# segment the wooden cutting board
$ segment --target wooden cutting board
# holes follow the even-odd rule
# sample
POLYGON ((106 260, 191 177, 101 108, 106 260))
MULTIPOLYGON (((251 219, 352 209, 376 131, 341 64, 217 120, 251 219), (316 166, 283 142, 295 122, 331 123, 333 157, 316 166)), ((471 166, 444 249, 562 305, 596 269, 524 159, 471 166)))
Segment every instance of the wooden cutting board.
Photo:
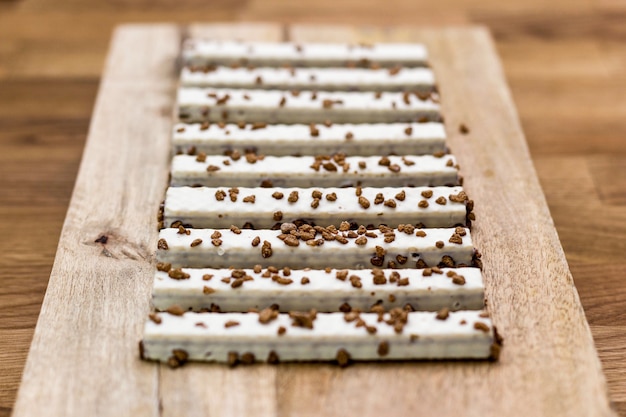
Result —
POLYGON ((606 384, 578 295, 529 155, 525 139, 489 33, 481 27, 419 30, 414 28, 387 29, 259 24, 192 25, 187 27, 164 25, 127 25, 116 30, 100 87, 86 147, 14 411, 14 416, 256 416, 401 416, 408 415, 459 416, 512 415, 547 416, 611 416, 606 384), (167 182, 170 138, 181 39, 186 36, 277 41, 413 41, 427 44, 442 96, 450 149, 458 157, 468 193, 476 202, 473 238, 483 255, 487 302, 494 321, 506 342, 499 362, 361 363, 344 369, 324 364, 257 365, 232 369, 216 364, 191 364, 176 370, 139 360, 137 345, 150 304, 157 235, 156 212, 167 182), (459 134, 460 123, 469 127, 470 134, 459 134))

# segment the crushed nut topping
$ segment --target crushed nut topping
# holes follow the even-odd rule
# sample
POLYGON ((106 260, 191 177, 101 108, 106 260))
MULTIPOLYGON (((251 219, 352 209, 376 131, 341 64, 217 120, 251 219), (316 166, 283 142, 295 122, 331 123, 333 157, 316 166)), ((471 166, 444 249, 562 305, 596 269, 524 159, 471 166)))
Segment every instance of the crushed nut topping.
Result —
POLYGON ((166 272, 170 271, 171 267, 172 267, 171 263, 158 262, 156 266, 157 270, 159 271, 166 272))
POLYGON ((353 287, 358 288, 362 288, 362 285, 360 277, 356 275, 351 275, 349 279, 353 287))
POLYGON ((475 322, 473 328, 474 326, 474 329, 482 331, 486 333, 490 330, 489 326, 482 322, 475 322))
POLYGON ((342 281, 345 281, 348 275, 348 271, 346 270, 338 270, 340 271, 336 271, 336 278, 342 281))
POLYGON ((388 169, 392 172, 397 173, 401 171, 401 167, 397 164, 392 164, 388 166, 388 169))
POLYGON ((261 253, 263 258, 268 258, 272 256, 272 252, 271 243, 267 241, 264 241, 262 247, 261 253))
POLYGON ((443 308, 437 312, 436 317, 436 319, 441 320, 446 320, 449 316, 450 311, 449 308, 445 307, 443 308))
POLYGON ((349 365, 351 359, 350 355, 347 351, 343 349, 339 349, 337 353, 336 358, 337 362, 340 367, 345 367, 349 365))
POLYGON ((225 200, 226 194, 223 190, 220 189, 215 192, 215 196, 216 200, 221 201, 225 200))
POLYGON ((338 167, 331 162, 325 162, 327 163, 323 163, 322 166, 326 171, 332 172, 336 172, 338 167))
POLYGON ((185 310, 181 307, 178 305, 172 305, 166 309, 166 313, 167 312, 170 314, 178 316, 182 316, 185 312, 185 310))
POLYGON ((292 191, 289 196, 288 198, 288 202, 293 203, 297 202, 299 198, 298 191, 292 191))
POLYGON ((308 312, 289 312, 289 316, 292 320, 292 326, 297 327, 301 327, 311 329, 313 329, 313 324, 317 316, 317 311, 314 309, 312 309, 308 312))
POLYGON ((463 240, 461 236, 455 233, 450 237, 449 242, 451 243, 458 244, 462 244, 463 242, 463 240))
POLYGON ((451 202, 457 202, 462 203, 468 200, 468 198, 467 194, 463 191, 462 191, 457 194, 456 195, 452 194, 448 197, 451 202))
POLYGON ((271 307, 269 307, 264 309, 259 312, 259 317, 258 319, 260 323, 265 324, 269 323, 277 318, 279 314, 278 310, 271 307))
POLYGON ((160 316, 159 316, 155 313, 150 313, 148 318, 156 324, 161 324, 162 320, 160 316))
POLYGON ((381 341, 378 346, 377 353, 380 356, 386 356, 389 352, 389 343, 386 341, 381 341))

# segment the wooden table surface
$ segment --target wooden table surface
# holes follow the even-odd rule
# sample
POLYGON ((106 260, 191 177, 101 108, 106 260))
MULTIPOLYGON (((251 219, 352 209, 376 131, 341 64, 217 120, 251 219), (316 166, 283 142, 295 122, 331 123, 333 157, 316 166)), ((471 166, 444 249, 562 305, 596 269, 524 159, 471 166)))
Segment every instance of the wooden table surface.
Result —
POLYGON ((0 219, 0 252, 4 254, 0 259, 0 417, 10 415, 54 257, 56 246, 79 164, 102 67, 112 29, 118 22, 261 21, 328 23, 384 26, 401 25, 485 24, 492 30, 529 144, 533 159, 594 335, 616 409, 626 416, 626 328, 622 306, 626 301, 626 273, 621 265, 626 248, 626 29, 626 2, 613 0, 533 0, 503 2, 494 0, 466 2, 450 0, 429 3, 410 0, 364 0, 297 2, 286 0, 215 0, 210 3, 198 0, 112 0, 97 2, 28 0, 22 1, 0 0, 0 219))

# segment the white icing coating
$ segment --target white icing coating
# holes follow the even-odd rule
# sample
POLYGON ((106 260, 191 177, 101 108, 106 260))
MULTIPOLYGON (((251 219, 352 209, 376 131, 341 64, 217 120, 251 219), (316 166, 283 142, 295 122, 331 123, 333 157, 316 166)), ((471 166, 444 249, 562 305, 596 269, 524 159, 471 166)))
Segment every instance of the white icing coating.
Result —
MULTIPOLYGON (((485 359, 496 357, 493 346, 498 344, 496 334, 490 319, 482 317, 480 311, 459 311, 450 313, 446 320, 439 320, 433 312, 412 312, 407 314, 407 321, 401 333, 396 333, 393 326, 383 321, 379 323, 377 314, 363 312, 360 316, 367 326, 357 327, 358 319, 347 323, 343 313, 318 313, 311 329, 293 326, 288 314, 279 314, 277 318, 266 324, 260 323, 257 313, 200 313, 188 312, 181 316, 162 313, 156 315, 161 321, 160 325, 150 320, 146 324, 142 343, 144 358, 167 362, 172 356, 175 349, 192 361, 228 362, 228 352, 235 352, 242 358, 244 353, 252 353, 257 361, 266 361, 273 350, 280 361, 328 361, 335 360, 340 349, 346 351, 352 360, 392 360, 464 358, 485 359), (240 323, 234 326, 224 327, 228 321, 240 323), (286 328, 284 334, 278 335, 279 326, 286 328), (376 328, 376 333, 369 333, 366 327, 376 328), (381 350, 381 343, 387 345, 387 352, 381 350), (482 329, 474 327, 477 322, 482 329)), ((384 320, 390 318, 386 313, 384 320)), ((174 366, 181 363, 174 361, 174 366)))
POLYGON ((206 121, 219 122, 234 122, 297 123, 321 123, 325 121, 336 123, 377 123, 412 122, 422 119, 434 121, 440 121, 439 104, 429 99, 423 100, 412 94, 397 92, 336 92, 322 91, 316 92, 306 91, 295 95, 287 91, 271 90, 231 89, 183 87, 178 90, 177 101, 181 120, 188 122, 206 121), (284 100, 284 105, 279 104, 284 100))
POLYGON ((367 209, 360 204, 354 188, 240 188, 236 201, 232 201, 228 194, 228 188, 190 187, 169 187, 166 193, 164 209, 164 225, 169 226, 177 220, 197 228, 227 228, 233 225, 240 227, 249 222, 257 229, 270 228, 278 223, 302 220, 324 226, 332 224, 338 227, 343 220, 360 224, 384 224, 391 227, 396 227, 400 224, 413 224, 422 223, 423 227, 450 227, 458 225, 466 225, 466 202, 449 201, 449 195, 457 195, 462 191, 462 187, 408 187, 362 188, 361 196, 369 201, 370 205, 367 209), (297 192, 300 198, 295 202, 288 202, 287 198, 293 192, 297 192), (418 203, 425 200, 429 203, 427 208, 418 207, 418 203), (246 196, 254 196, 254 203, 243 201, 246 196), (422 192, 433 194, 428 198, 423 197, 422 192), (273 196, 277 193, 284 195, 279 199, 273 196), (280 211, 279 219, 274 215, 280 211))
POLYGON ((362 157, 358 156, 346 157, 345 162, 350 167, 345 173, 343 169, 344 164, 335 164, 335 172, 321 167, 317 170, 310 167, 315 163, 315 157, 311 156, 294 157, 286 156, 281 157, 267 156, 250 164, 244 156, 235 161, 226 156, 209 155, 204 162, 198 162, 196 156, 177 155, 172 159, 171 176, 171 186, 189 185, 257 187, 267 180, 277 187, 338 187, 360 184, 367 187, 429 186, 458 185, 458 170, 454 156, 448 155, 437 157, 431 155, 413 156, 389 156, 390 166, 380 165, 381 157, 377 156, 362 157), (388 168, 396 164, 401 171, 394 172, 388 168), (219 170, 208 172, 207 167, 218 167, 219 170), (359 162, 365 162, 365 169, 359 166, 359 162), (228 160, 228 165, 223 163, 228 160))
POLYGON ((246 63, 253 65, 276 66, 287 64, 298 66, 343 66, 350 63, 356 63, 365 59, 383 66, 393 66, 401 64, 408 66, 424 66, 427 62, 427 50, 422 44, 400 43, 380 43, 369 45, 354 45, 338 43, 305 43, 301 44, 289 43, 248 42, 191 39, 184 42, 182 54, 185 64, 201 65, 213 65, 218 64, 225 65, 246 63))
POLYGON ((345 90, 368 91, 421 91, 430 92, 434 89, 435 79, 432 70, 425 68, 404 68, 397 71, 390 71, 386 69, 338 68, 270 68, 266 67, 256 68, 232 68, 220 66, 209 71, 193 70, 187 67, 182 70, 180 80, 182 86, 191 87, 274 89, 323 90, 328 91, 345 90), (262 82, 256 82, 260 78, 262 82))
POLYGON ((388 154, 407 155, 431 154, 445 151, 446 132, 442 123, 428 122, 430 123, 360 124, 334 124, 329 127, 323 124, 317 124, 318 136, 312 137, 310 125, 297 124, 291 125, 268 125, 263 128, 253 129, 250 123, 243 129, 232 123, 222 127, 217 124, 212 124, 207 127, 200 124, 176 124, 173 133, 173 150, 186 152, 192 145, 199 151, 208 154, 220 154, 229 149, 256 149, 257 153, 276 156, 297 155, 333 154, 342 151, 349 155, 384 155, 388 154))
POLYGON ((155 309, 164 310, 173 305, 179 305, 185 310, 191 308, 197 311, 217 304, 222 312, 243 312, 252 308, 261 309, 277 304, 282 312, 307 310, 313 308, 321 312, 337 312, 342 304, 347 303, 353 308, 368 312, 372 305, 379 303, 387 310, 409 304, 416 310, 437 311, 445 307, 453 310, 480 309, 484 308, 484 287, 481 271, 477 268, 442 268, 440 273, 424 276, 424 269, 381 270, 387 282, 375 284, 372 270, 291 270, 286 276, 283 270, 273 274, 293 281, 286 286, 272 279, 267 269, 257 273, 252 269, 244 269, 245 274, 254 279, 244 281, 242 285, 233 287, 236 278, 231 278, 226 282, 221 279, 231 277, 233 269, 195 269, 183 268, 183 272, 190 276, 186 279, 172 279, 167 272, 156 271, 152 299, 155 309), (462 285, 455 283, 448 273, 455 273, 465 278, 462 285), (359 277, 361 287, 355 287, 349 278, 354 276, 359 277), (408 282, 402 281, 400 286, 396 277, 389 281, 393 274, 399 274, 399 278, 408 278, 408 282))
MULTIPOLYGON (((169 249, 158 249, 157 254, 158 261, 170 263, 176 267, 201 267, 224 268, 235 266, 241 268, 250 268, 256 265, 298 268, 350 268, 359 269, 373 267, 372 261, 376 254, 376 246, 386 250, 385 263, 401 256, 408 258, 403 264, 397 263, 398 268, 414 268, 419 258, 431 267, 439 264, 444 256, 450 256, 457 264, 472 265, 474 250, 469 229, 464 229, 466 233, 461 243, 450 243, 449 240, 456 232, 454 228, 441 228, 423 229, 427 236, 422 237, 395 230, 395 240, 388 243, 384 241, 384 234, 378 230, 367 231, 377 237, 366 237, 365 244, 357 244, 357 239, 350 237, 345 245, 336 240, 325 241, 319 233, 314 239, 324 242, 314 247, 299 239, 299 246, 289 246, 279 238, 280 230, 261 230, 241 229, 239 235, 227 229, 186 229, 190 234, 180 233, 178 229, 166 228, 159 231, 159 239, 166 242, 169 249), (271 245, 271 256, 263 256, 264 241, 271 245), (212 244, 212 236, 217 231, 221 237, 219 246, 212 244), (201 243, 191 248, 191 243, 200 238, 201 243), (260 242, 256 247, 251 244, 257 236, 260 242), (436 242, 443 242, 443 247, 437 248, 436 242)), ((348 232, 339 232, 347 236, 348 232)))

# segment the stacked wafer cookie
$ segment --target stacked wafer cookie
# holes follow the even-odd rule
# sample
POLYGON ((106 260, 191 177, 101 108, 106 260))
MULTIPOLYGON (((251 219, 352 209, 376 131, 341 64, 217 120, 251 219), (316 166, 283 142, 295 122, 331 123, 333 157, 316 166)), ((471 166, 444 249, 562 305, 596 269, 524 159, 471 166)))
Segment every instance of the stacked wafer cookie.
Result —
POLYGON ((178 366, 189 360, 237 363, 296 361, 336 361, 342 366, 354 360, 495 359, 499 353, 500 339, 484 309, 484 293, 480 257, 471 240, 472 203, 462 186, 455 157, 448 152, 435 81, 424 46, 412 44, 382 44, 376 45, 261 43, 188 40, 183 47, 183 67, 178 94, 178 121, 174 127, 171 178, 159 216, 158 262, 153 291, 154 313, 150 314, 141 344, 142 357, 178 366))

